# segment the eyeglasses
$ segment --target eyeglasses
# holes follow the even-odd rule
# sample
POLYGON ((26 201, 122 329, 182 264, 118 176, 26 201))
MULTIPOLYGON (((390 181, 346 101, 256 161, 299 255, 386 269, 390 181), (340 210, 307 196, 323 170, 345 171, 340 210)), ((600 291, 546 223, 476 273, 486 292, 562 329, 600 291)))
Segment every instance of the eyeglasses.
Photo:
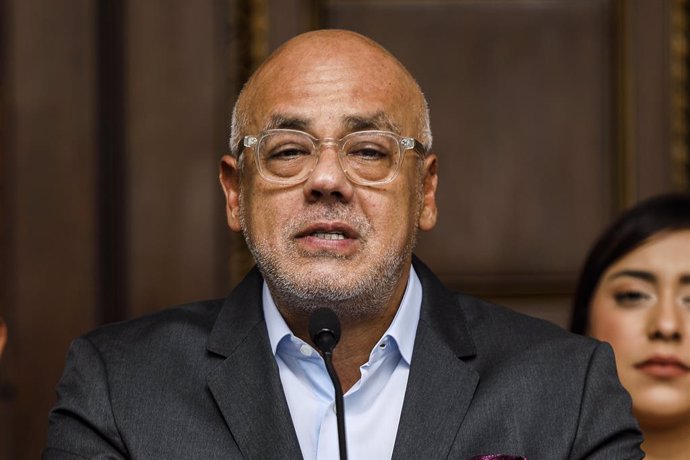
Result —
POLYGON ((388 131, 359 131, 351 133, 338 140, 331 138, 319 139, 305 132, 291 129, 271 129, 257 135, 248 135, 243 138, 243 146, 254 150, 258 172, 266 181, 287 185, 292 185, 305 181, 315 168, 319 160, 322 146, 331 146, 337 149, 340 167, 349 180, 360 185, 382 185, 393 181, 398 174, 405 151, 413 149, 422 159, 426 152, 420 142, 410 137, 403 137, 388 131))

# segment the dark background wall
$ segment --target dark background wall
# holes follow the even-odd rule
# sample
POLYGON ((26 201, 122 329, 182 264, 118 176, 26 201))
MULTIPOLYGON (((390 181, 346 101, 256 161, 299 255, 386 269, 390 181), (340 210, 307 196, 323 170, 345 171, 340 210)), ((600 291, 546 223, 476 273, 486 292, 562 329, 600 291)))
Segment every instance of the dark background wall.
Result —
POLYGON ((196 299, 223 296, 252 263, 241 240, 225 230, 222 197, 216 180, 218 159, 227 149, 229 110, 243 81, 266 54, 292 35, 314 28, 331 27, 354 29, 372 37, 396 54, 418 79, 430 102, 436 151, 440 157, 439 227, 422 237, 417 252, 453 288, 497 300, 512 307, 566 325, 569 299, 580 262, 593 238, 619 210, 647 196, 666 191, 688 189, 687 120, 687 6, 683 0, 460 0, 456 1, 180 0, 0 0, 0 312, 10 328, 9 344, 0 364, 0 458, 36 459, 44 441, 47 415, 69 343, 74 337, 105 322, 120 320, 196 299))

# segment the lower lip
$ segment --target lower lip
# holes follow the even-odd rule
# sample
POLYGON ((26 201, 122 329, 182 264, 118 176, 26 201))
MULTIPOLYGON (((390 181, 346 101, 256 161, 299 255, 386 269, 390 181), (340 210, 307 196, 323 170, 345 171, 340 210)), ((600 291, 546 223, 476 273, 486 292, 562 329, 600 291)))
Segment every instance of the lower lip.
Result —
POLYGON ((690 371, 681 365, 673 364, 649 363, 638 366, 637 368, 644 373, 652 377, 661 378, 674 378, 686 375, 690 371))

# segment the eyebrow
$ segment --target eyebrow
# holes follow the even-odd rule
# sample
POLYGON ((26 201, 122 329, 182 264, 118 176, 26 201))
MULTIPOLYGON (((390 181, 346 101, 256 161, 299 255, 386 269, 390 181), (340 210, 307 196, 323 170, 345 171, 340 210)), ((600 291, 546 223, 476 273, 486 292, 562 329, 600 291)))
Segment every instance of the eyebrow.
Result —
MULTIPOLYGON (((657 277, 652 273, 640 270, 622 270, 609 275, 607 278, 611 280, 622 277, 631 277, 643 280, 652 283, 657 283, 657 277)), ((690 276, 688 276, 689 280, 690 282, 690 276)))
POLYGON ((291 129, 305 131, 309 128, 309 122, 305 119, 297 117, 292 117, 280 114, 276 114, 271 116, 267 124, 265 125, 264 130, 277 129, 291 129))
POLYGON ((400 129, 391 119, 386 113, 380 111, 369 117, 355 116, 346 116, 344 120, 349 132, 374 129, 375 130, 384 130, 391 131, 395 133, 399 133, 400 129))
MULTIPOLYGON (((652 273, 640 270, 622 270, 612 274, 607 277, 608 280, 611 280, 622 277, 631 277, 639 279, 646 281, 650 283, 657 283, 657 277, 652 273)), ((679 279, 679 284, 686 285, 690 285, 690 274, 682 274, 679 279)))
MULTIPOLYGON (((366 130, 385 130, 400 134, 400 129, 385 112, 378 112, 371 116, 361 116, 353 115, 345 116, 343 120, 344 125, 347 132, 352 132, 366 130)), ((280 114, 273 114, 270 118, 263 130, 278 129, 293 129, 307 132, 311 124, 307 119, 280 114)))

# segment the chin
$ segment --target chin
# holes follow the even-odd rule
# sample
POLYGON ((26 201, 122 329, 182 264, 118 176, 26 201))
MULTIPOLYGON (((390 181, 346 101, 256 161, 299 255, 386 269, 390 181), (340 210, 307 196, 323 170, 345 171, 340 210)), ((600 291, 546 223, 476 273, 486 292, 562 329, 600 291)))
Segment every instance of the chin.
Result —
POLYGON ((662 394, 651 394, 641 395, 630 392, 633 397, 633 411, 641 426, 645 428, 660 429, 672 427, 678 425, 690 423, 690 396, 677 394, 672 394, 668 391, 663 391, 662 394))
POLYGON ((633 412, 643 430, 651 430, 667 429, 683 425, 687 425, 690 424, 690 411, 681 411, 677 408, 674 410, 670 410, 666 411, 660 408, 656 408, 648 410, 638 410, 634 407, 633 412))

